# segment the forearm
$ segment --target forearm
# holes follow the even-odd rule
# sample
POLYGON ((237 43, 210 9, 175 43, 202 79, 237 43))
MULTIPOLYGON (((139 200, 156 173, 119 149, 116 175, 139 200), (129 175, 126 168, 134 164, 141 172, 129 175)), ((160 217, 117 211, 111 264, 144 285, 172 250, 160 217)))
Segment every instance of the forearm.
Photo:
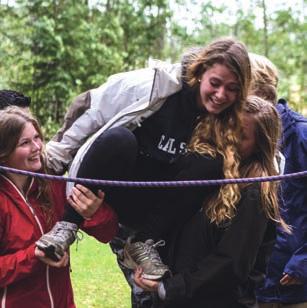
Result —
POLYGON ((114 238, 117 233, 118 229, 118 219, 116 214, 112 208, 108 205, 105 202, 96 212, 91 219, 84 221, 81 227, 85 232, 94 237, 99 241, 105 243, 109 242, 114 238))
POLYGON ((0 287, 4 287, 10 284, 20 280, 36 271, 43 265, 38 259, 35 255, 35 244, 33 244, 28 247, 24 249, 18 251, 12 254, 4 255, 0 257, 0 287))

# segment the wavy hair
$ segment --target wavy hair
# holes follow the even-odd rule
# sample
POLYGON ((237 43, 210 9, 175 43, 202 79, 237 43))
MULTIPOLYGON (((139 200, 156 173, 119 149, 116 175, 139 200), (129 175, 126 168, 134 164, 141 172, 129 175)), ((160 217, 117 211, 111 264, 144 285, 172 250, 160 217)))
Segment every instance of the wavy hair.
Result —
MULTIPOLYGON (((215 41, 206 47, 197 49, 189 58, 188 62, 185 57, 185 66, 186 75, 184 79, 189 86, 197 91, 199 88, 199 80, 205 72, 215 64, 219 64, 224 65, 237 77, 240 89, 237 101, 221 113, 217 115, 208 114, 204 114, 201 118, 193 133, 191 140, 188 146, 188 150, 197 152, 201 154, 208 154, 215 157, 217 153, 221 154, 224 160, 223 169, 225 178, 239 178, 239 172, 240 158, 237 151, 241 135, 241 124, 240 115, 249 90, 251 78, 251 66, 247 50, 244 44, 232 38, 222 38, 215 41)), ((212 220, 220 222, 226 218, 232 218, 235 207, 241 196, 239 186, 235 185, 222 185, 218 196, 215 200, 214 205, 210 207, 212 212, 210 216, 212 220)))
MULTIPOLYGON (((15 106, 10 106, 0 111, 0 163, 2 164, 5 162, 15 149, 17 145, 21 135, 24 128, 27 123, 31 123, 34 127, 42 140, 44 140, 42 132, 39 124, 37 120, 32 116, 30 112, 15 106)), ((46 217, 48 224, 52 219, 52 199, 51 188, 49 184, 45 179, 37 179, 39 188, 37 198, 46 217)), ((42 172, 46 172, 46 157, 44 149, 41 154, 42 168, 42 172)))
POLYGON ((279 79, 278 78, 278 71, 276 67, 269 59, 264 56, 252 53, 249 53, 251 63, 252 73, 252 79, 251 83, 250 94, 258 96, 276 105, 277 97, 277 88, 279 79))
MULTIPOLYGON (((273 104, 259 97, 251 95, 248 98, 243 112, 253 117, 255 124, 255 140, 256 150, 251 157, 242 163, 240 170, 241 177, 264 177, 278 175, 278 171, 276 165, 279 146, 279 142, 281 134, 281 121, 278 112, 273 104)), ((290 228, 281 217, 279 208, 278 195, 279 182, 275 181, 269 182, 260 182, 262 207, 267 217, 277 222, 279 222, 285 231, 290 232, 290 228)), ((249 183, 241 185, 243 187, 249 185, 249 183)))
MULTIPOLYGON (((240 177, 263 177, 277 175, 278 171, 275 166, 276 156, 278 152, 278 143, 281 132, 281 122, 276 108, 270 103, 257 96, 248 96, 246 103, 244 106, 243 113, 252 116, 255 122, 255 147, 257 150, 249 157, 240 163, 239 170, 240 177)), ((289 233, 291 228, 283 221, 280 214, 278 200, 278 195, 277 191, 279 186, 279 182, 260 182, 261 203, 262 207, 267 217, 275 221, 280 223, 283 228, 289 233)), ((239 199, 232 203, 228 201, 231 198, 226 198, 220 193, 213 197, 204 205, 206 214, 212 222, 219 224, 234 217, 236 213, 236 207, 239 201, 239 199), (226 199, 228 202, 224 203, 226 199)), ((240 184, 239 188, 242 189, 252 183, 240 184)))

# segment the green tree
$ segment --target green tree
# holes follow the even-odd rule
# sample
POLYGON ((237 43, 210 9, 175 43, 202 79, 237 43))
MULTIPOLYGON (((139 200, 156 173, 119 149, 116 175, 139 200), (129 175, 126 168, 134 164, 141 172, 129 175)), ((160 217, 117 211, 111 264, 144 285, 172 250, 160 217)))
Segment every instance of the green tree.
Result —
POLYGON ((60 0, 18 0, 15 6, 0 5, 0 14, 5 18, 4 26, 0 32, 1 38, 5 42, 0 49, 0 54, 13 66, 5 65, 10 72, 8 77, 2 83, 26 93, 32 97, 33 105, 33 110, 43 123, 49 134, 53 133, 61 119, 71 98, 81 92, 99 85, 112 73, 144 66, 149 57, 159 57, 163 54, 166 24, 170 14, 167 1, 163 0, 148 1, 142 0, 135 1, 123 0, 97 1, 94 6, 89 6, 88 1, 60 0))

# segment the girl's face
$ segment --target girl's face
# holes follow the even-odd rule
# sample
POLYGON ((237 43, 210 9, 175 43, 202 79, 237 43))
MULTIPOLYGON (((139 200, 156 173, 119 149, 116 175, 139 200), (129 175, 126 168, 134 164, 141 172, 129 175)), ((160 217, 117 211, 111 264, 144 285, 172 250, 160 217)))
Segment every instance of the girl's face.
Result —
POLYGON ((16 147, 9 157, 5 164, 8 167, 34 172, 40 170, 42 167, 41 157, 42 145, 42 141, 38 133, 32 123, 28 122, 25 126, 20 137, 16 147))
POLYGON ((227 66, 220 64, 215 64, 205 72, 202 76, 200 83, 200 94, 198 98, 198 104, 200 108, 205 109, 210 113, 214 114, 218 114, 220 113, 233 104, 239 99, 240 89, 239 83, 237 78, 235 74, 231 72, 227 66))
POLYGON ((256 123, 254 118, 253 115, 248 113, 244 112, 242 118, 243 135, 240 143, 240 147, 239 151, 242 158, 245 159, 249 157, 255 153, 256 149, 256 140, 255 135, 256 123))

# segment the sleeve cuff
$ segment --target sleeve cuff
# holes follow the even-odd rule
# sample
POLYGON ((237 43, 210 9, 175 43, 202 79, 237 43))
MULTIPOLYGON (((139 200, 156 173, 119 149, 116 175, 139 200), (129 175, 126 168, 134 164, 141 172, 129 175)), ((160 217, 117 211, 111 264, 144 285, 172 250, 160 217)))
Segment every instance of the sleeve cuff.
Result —
POLYGON ((114 220, 117 220, 117 217, 114 211, 108 204, 104 203, 103 204, 96 212, 91 218, 88 218, 84 220, 83 226, 86 228, 98 225, 99 224, 114 220))
POLYGON ((161 300, 165 300, 166 298, 166 292, 163 282, 160 282, 158 285, 158 295, 161 300))

